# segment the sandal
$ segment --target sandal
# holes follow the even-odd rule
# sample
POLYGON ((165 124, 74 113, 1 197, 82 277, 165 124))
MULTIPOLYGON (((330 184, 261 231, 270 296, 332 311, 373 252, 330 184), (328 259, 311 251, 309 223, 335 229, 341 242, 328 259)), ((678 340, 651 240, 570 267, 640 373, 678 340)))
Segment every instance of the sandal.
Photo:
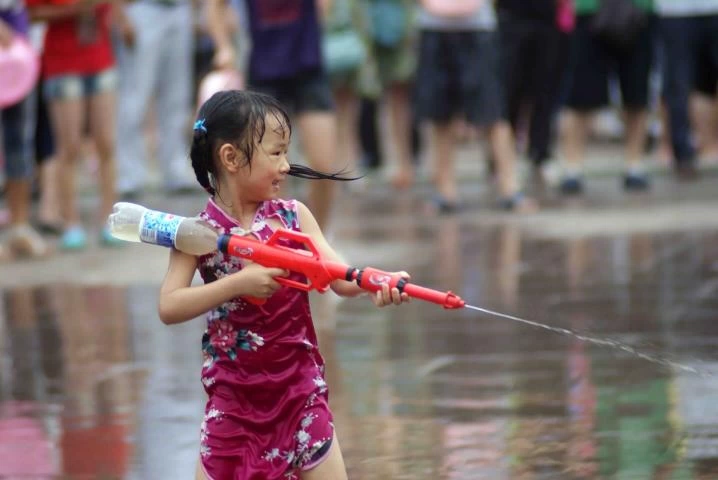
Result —
POLYGON ((537 202, 531 198, 525 196, 524 193, 519 191, 507 197, 505 197, 499 200, 497 206, 501 210, 516 213, 531 213, 536 212, 539 208, 537 202))
POLYGON ((20 258, 41 258, 45 257, 49 254, 50 250, 44 239, 29 225, 19 225, 11 227, 8 236, 8 246, 13 256, 20 258))
POLYGON ((462 207, 459 201, 455 200, 449 200, 441 195, 437 194, 431 200, 428 204, 428 208, 431 212, 441 214, 452 214, 456 213, 460 211, 462 207))

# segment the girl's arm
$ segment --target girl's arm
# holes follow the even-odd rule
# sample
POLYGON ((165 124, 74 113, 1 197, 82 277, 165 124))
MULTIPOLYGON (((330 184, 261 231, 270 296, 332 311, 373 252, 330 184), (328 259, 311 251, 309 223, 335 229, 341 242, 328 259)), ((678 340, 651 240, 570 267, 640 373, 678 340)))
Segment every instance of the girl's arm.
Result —
MULTIPOLYGON (((343 261, 333 248, 328 244, 315 218, 308 208, 302 203, 297 200, 298 210, 298 216, 302 232, 310 236, 323 259, 343 263, 343 261)), ((383 291, 377 292, 376 296, 373 300, 377 306, 382 306, 390 304, 399 304, 410 299, 406 293, 400 294, 396 288, 389 291, 388 287, 384 287, 383 291)), ((330 285, 332 290, 338 295, 348 297, 358 296, 367 292, 354 283, 343 280, 335 280, 330 285)), ((405 272, 397 272, 408 279, 409 275, 405 272)))
POLYGON ((159 316, 162 322, 169 325, 180 323, 193 319, 230 300, 237 297, 248 296, 260 298, 268 298, 280 287, 273 277, 288 275, 284 269, 267 268, 254 264, 246 266, 240 271, 204 285, 190 286, 197 267, 197 258, 172 248, 170 256, 169 267, 160 291, 159 306, 159 316))

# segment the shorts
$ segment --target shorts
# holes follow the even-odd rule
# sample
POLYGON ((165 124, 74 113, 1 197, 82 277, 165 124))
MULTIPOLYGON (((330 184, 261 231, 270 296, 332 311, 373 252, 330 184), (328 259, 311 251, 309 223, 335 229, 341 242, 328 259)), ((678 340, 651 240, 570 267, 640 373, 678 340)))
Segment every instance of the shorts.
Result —
POLYGON ((576 28, 571 40, 571 57, 569 61, 570 80, 566 102, 567 107, 581 111, 587 111, 599 109, 610 104, 609 83, 609 76, 617 74, 620 86, 622 105, 629 109, 643 109, 647 107, 649 95, 649 77, 652 65, 653 51, 652 26, 651 22, 641 31, 633 48, 625 52, 620 52, 612 49, 591 32, 592 15, 582 15, 577 18, 576 28))
POLYGON ((327 76, 322 70, 299 74, 293 77, 274 80, 255 80, 250 77, 249 86, 250 90, 267 94, 275 98, 290 111, 297 115, 308 112, 332 112, 334 107, 332 88, 327 76))
POLYGON ((710 57, 708 55, 702 53, 697 56, 694 86, 694 90, 702 95, 714 98, 716 97, 718 86, 718 70, 715 65, 709 61, 703 60, 710 57))
POLYGON ((419 63, 415 83, 415 107, 418 118, 440 123, 448 122, 457 117, 463 117, 471 124, 485 126, 492 125, 506 118, 504 93, 500 81, 500 63, 498 37, 496 32, 480 31, 445 32, 433 31, 422 31, 420 35, 419 52, 419 63))
POLYGON ((44 95, 47 100, 68 100, 84 98, 107 92, 115 91, 117 84, 117 73, 114 67, 94 74, 67 74, 57 75, 45 78, 43 90, 44 95))
POLYGON ((414 78, 417 66, 417 56, 414 44, 406 41, 396 47, 390 48, 375 46, 372 52, 376 60, 378 77, 380 83, 383 87, 399 84, 406 84, 411 82, 414 78))
POLYGON ((30 179, 33 175, 34 167, 34 141, 36 96, 34 92, 19 103, 0 110, 0 126, 2 130, 1 134, 3 150, 0 154, 4 154, 5 177, 9 179, 18 180, 30 179))

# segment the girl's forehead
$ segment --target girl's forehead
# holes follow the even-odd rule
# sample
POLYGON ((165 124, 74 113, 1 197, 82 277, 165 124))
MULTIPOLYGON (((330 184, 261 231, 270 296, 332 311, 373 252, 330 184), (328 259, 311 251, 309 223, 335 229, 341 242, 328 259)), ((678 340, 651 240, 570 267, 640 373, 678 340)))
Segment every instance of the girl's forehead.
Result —
POLYGON ((279 113, 270 113, 265 116, 265 136, 269 136, 271 138, 288 138, 290 134, 289 126, 284 119, 279 113))

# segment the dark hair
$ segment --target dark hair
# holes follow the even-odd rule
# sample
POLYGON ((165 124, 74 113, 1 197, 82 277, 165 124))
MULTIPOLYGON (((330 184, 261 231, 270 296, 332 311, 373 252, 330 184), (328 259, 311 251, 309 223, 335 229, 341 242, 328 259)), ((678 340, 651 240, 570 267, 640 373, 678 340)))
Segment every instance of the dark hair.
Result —
MULTIPOLYGON (((247 163, 250 164, 254 151, 255 142, 260 143, 266 128, 265 119, 266 115, 274 115, 282 126, 286 126, 291 136, 291 122, 288 114, 280 102, 268 95, 254 92, 234 90, 216 92, 201 106, 195 126, 190 155, 196 177, 201 186, 213 196, 216 192, 216 186, 211 184, 209 174, 217 178, 217 165, 214 158, 216 150, 224 143, 233 143, 244 155, 247 163)), ((343 170, 332 174, 315 170, 306 166, 291 163, 288 175, 308 179, 325 179, 343 181, 355 180, 362 177, 343 177, 343 170)))

